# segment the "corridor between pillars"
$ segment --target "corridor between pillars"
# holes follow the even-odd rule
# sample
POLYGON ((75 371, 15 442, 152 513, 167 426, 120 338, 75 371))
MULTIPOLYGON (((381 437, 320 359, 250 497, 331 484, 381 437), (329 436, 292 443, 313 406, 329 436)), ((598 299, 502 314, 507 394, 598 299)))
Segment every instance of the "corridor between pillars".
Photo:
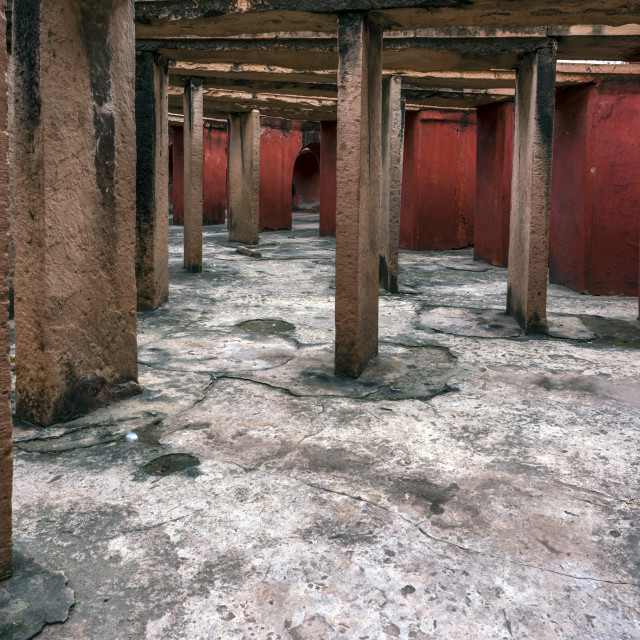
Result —
POLYGON ((257 245, 259 241, 259 196, 260 174, 260 151, 261 129, 259 111, 253 110, 247 113, 230 113, 229 118, 229 175, 228 179, 229 197, 229 241, 252 245, 257 245))
POLYGON ((378 304, 381 184, 382 30, 374 18, 363 14, 343 14, 338 19, 338 40, 339 58, 338 81, 336 263, 335 324, 335 373, 357 378, 378 350, 378 304))
POLYGON ((202 235, 203 187, 203 81, 199 78, 191 78, 185 87, 184 96, 184 194, 184 267, 187 271, 198 273, 202 271, 202 235))
POLYGON ((135 104, 136 120, 137 167, 136 176, 136 261, 137 305, 138 311, 152 311, 168 300, 169 291, 168 244, 169 225, 168 216, 168 146, 168 60, 149 52, 136 52, 136 100, 135 104))
POLYGON ((114 397, 139 390, 133 382, 137 377, 135 248, 136 240, 136 147, 134 106, 135 44, 133 3, 128 0, 114 0, 98 3, 87 0, 16 1, 13 6, 14 105, 15 111, 13 174, 14 183, 16 268, 15 287, 16 359, 16 412, 18 417, 39 425, 71 419, 114 397))
POLYGON ((556 74, 556 57, 557 45, 555 41, 549 41, 545 47, 525 56, 516 72, 515 125, 514 137, 507 303, 507 313, 515 318, 526 333, 547 333, 546 309, 549 254, 549 227, 556 74))

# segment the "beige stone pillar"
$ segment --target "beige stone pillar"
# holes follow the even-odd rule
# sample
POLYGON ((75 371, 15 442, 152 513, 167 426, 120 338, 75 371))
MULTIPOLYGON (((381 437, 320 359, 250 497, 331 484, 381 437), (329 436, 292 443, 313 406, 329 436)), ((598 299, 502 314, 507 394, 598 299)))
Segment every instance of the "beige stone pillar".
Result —
POLYGON ((340 15, 338 21, 339 70, 338 76, 337 186, 336 244, 335 341, 335 373, 357 378, 378 350, 378 305, 381 181, 381 156, 382 30, 373 18, 361 13, 340 15))
POLYGON ((402 94, 402 76, 393 76, 384 80, 382 86, 382 177, 380 223, 380 246, 379 283, 381 287, 392 293, 398 293, 398 257, 403 164, 404 122, 405 103, 402 94))
POLYGON ((515 317, 525 333, 547 333, 546 307, 549 254, 549 222, 551 191, 551 175, 555 97, 556 56, 557 46, 555 41, 549 41, 546 47, 524 57, 516 74, 515 122, 514 138, 507 304, 507 313, 515 317))
POLYGON ((169 169, 168 154, 169 149, 168 130, 168 60, 148 52, 136 52, 136 142, 137 148, 136 233, 136 261, 137 307, 140 312, 154 310, 169 299, 169 265, 168 242, 169 227, 168 214, 169 209, 168 196, 169 169))
POLYGON ((259 222, 260 142, 261 132, 259 111, 253 110, 247 113, 230 113, 229 121, 229 241, 252 245, 257 245, 259 241, 259 222))
POLYGON ((9 351, 10 341, 8 319, 8 280, 9 270, 8 247, 9 215, 9 188, 7 156, 8 152, 7 85, 6 80, 7 64, 6 41, 6 0, 0 0, 0 581, 12 573, 12 488, 13 471, 12 448, 12 422, 10 401, 11 395, 11 375, 9 359, 9 351))
POLYGON ((203 83, 201 78, 191 78, 185 87, 184 96, 184 268, 190 272, 197 273, 202 271, 203 184, 203 83))
POLYGON ((14 185, 16 274, 15 278, 16 388, 17 414, 23 419, 43 426, 75 417, 106 401, 137 390, 137 361, 135 255, 135 181, 136 161, 134 101, 135 54, 134 11, 132 0, 88 0, 22 0, 13 6, 14 108, 14 185))

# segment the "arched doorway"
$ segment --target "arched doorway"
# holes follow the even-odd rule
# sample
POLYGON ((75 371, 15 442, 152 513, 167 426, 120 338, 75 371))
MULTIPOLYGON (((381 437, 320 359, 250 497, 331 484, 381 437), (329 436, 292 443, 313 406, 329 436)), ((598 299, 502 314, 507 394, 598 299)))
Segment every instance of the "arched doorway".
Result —
POLYGON ((294 165, 292 180, 292 213, 294 218, 305 218, 319 215, 320 199, 320 179, 319 144, 314 144, 306 147, 299 153, 294 165))

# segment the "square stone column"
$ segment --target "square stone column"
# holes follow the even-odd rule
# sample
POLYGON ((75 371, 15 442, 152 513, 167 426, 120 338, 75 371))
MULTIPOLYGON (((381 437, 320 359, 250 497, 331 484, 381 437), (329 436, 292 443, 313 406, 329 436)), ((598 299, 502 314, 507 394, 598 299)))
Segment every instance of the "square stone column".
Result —
POLYGON ((259 111, 253 110, 247 113, 229 113, 229 168, 228 172, 229 196, 229 241, 257 246, 259 242, 259 217, 260 147, 261 131, 259 111))
POLYGON ((547 46, 525 56, 516 71, 515 119, 511 203, 507 306, 507 313, 515 317, 526 334, 547 333, 546 305, 549 257, 549 222, 551 198, 551 177, 555 98, 557 43, 550 40, 547 46))
POLYGON ((335 236, 336 214, 336 192, 337 178, 336 174, 337 152, 337 121, 321 121, 320 126, 320 143, 321 147, 320 162, 320 201, 319 236, 335 236))
POLYGON ((398 261, 403 162, 404 122, 405 103, 402 94, 402 76, 393 76, 384 80, 382 86, 382 177, 380 223, 380 246, 379 283, 381 287, 392 293, 398 293, 398 261))
POLYGON ((168 155, 169 149, 168 130, 168 60, 148 52, 136 52, 136 142, 137 146, 136 199, 137 218, 136 257, 137 307, 139 311, 152 311, 168 300, 169 293, 168 214, 169 209, 168 196, 169 168, 168 155))
POLYGON ((378 298, 380 231, 381 167, 382 31, 378 23, 366 14, 343 14, 338 17, 338 43, 339 55, 338 88, 336 253, 335 333, 335 374, 358 377, 367 363, 378 351, 378 298))
POLYGON ((191 78, 185 87, 184 96, 184 126, 183 130, 184 140, 184 268, 190 272, 197 273, 202 271, 203 181, 203 83, 201 78, 191 78))
POLYGON ((110 399, 137 391, 137 362, 135 252, 135 183, 136 161, 134 101, 135 53, 134 10, 131 0, 95 2, 88 0, 27 0, 13 3, 14 119, 14 162, 15 242, 16 410, 19 417, 40 425, 71 419, 110 399))
POLYGON ((9 264, 8 254, 9 212, 8 149, 7 86, 6 78, 7 66, 6 35, 6 0, 0 0, 0 581, 12 573, 12 483, 13 477, 11 395, 11 375, 9 359, 10 338, 8 320, 8 286, 9 264))

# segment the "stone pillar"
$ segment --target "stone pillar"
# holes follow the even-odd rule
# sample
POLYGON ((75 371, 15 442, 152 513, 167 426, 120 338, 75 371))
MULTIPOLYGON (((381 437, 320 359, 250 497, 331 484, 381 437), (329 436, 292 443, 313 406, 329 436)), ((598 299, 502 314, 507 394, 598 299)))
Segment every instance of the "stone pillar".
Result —
POLYGON ((549 253, 549 223, 551 192, 551 176, 555 97, 556 56, 557 48, 555 41, 550 41, 546 47, 525 56, 517 70, 516 79, 515 120, 512 183, 507 305, 507 313, 515 317, 525 333, 547 333, 546 306, 549 253))
POLYGON ((40 426, 71 419, 108 400, 137 391, 137 359, 135 255, 135 181, 136 161, 134 101, 135 53, 134 9, 132 0, 95 1, 89 0, 21 0, 13 5, 14 108, 14 181, 16 266, 15 295, 16 357, 16 411, 19 417, 40 426))
POLYGON ((259 241, 259 221, 260 147, 261 131, 259 111, 253 110, 248 113, 230 113, 229 119, 229 241, 252 245, 257 245, 259 241))
POLYGON ((402 95, 402 76, 393 76, 384 80, 382 87, 382 182, 381 193, 379 285, 391 293, 398 293, 398 259, 403 163, 404 118, 405 104, 402 95))
POLYGON ((139 311, 153 311, 169 299, 168 214, 168 153, 169 149, 168 132, 168 60, 148 52, 136 52, 136 141, 137 145, 136 200, 137 218, 136 257, 137 307, 139 311))
POLYGON ((203 204, 203 82, 201 78, 191 78, 185 88, 184 95, 184 248, 184 268, 190 272, 197 273, 202 271, 202 236, 203 204))
POLYGON ((13 477, 11 397, 11 375, 9 359, 9 351, 10 341, 8 319, 8 286, 9 264, 8 254, 9 212, 9 189, 7 156, 8 150, 7 85, 6 81, 7 63, 6 36, 6 0, 0 0, 0 581, 12 574, 12 481, 13 477))
POLYGON ((357 378, 378 350, 378 302, 380 226, 381 176, 382 31, 376 20, 365 14, 341 14, 338 19, 338 39, 339 59, 338 82, 337 183, 335 320, 336 328, 335 373, 357 378))
POLYGON ((337 152, 337 121, 322 121, 320 125, 320 143, 321 147, 320 162, 320 201, 319 236, 335 236, 336 214, 336 188, 337 178, 336 174, 337 152))

